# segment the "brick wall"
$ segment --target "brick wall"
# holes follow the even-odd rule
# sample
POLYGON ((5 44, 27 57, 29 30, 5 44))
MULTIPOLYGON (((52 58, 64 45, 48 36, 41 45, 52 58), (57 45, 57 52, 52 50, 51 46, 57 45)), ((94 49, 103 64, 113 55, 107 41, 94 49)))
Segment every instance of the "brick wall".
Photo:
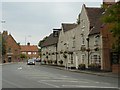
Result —
POLYGON ((115 42, 115 39, 112 35, 111 31, 110 31, 113 26, 113 24, 108 24, 104 25, 104 26, 101 31, 100 34, 101 32, 102 38, 102 45, 103 49, 102 47, 102 52, 103 58, 102 56, 103 62, 103 70, 112 71, 112 67, 111 62, 110 53, 112 50, 113 43, 115 42))
POLYGON ((16 60, 21 57, 19 56, 20 54, 20 47, 14 39, 10 33, 9 36, 6 30, 4 33, 3 31, 3 36, 5 40, 6 51, 5 60, 7 63, 11 58, 11 62, 13 62, 18 61, 16 60))

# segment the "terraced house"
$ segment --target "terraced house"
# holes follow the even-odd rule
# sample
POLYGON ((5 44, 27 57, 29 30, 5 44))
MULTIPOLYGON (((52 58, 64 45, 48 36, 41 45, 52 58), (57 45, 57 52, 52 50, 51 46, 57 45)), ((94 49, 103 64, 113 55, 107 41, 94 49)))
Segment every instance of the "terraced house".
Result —
MULTIPOLYGON (((101 8, 91 7, 87 7, 85 6, 87 5, 83 4, 81 12, 78 16, 78 20, 77 23, 62 23, 61 25, 61 29, 59 32, 58 42, 56 42, 57 46, 56 48, 57 56, 56 55, 57 63, 58 65, 62 65, 66 67, 67 68, 74 68, 78 69, 82 67, 89 69, 99 70, 112 71, 118 72, 119 65, 117 64, 115 68, 111 60, 112 59, 111 55, 112 49, 112 45, 114 42, 115 41, 111 33, 110 32, 111 25, 110 25, 103 23, 101 19, 102 17, 105 13, 105 9, 101 8)), ((48 48, 49 45, 44 45, 46 46, 42 52, 42 54, 46 52, 54 51, 54 49, 53 48, 49 49, 48 48)), ((103 6, 104 5, 110 6, 116 3, 110 2, 103 2, 103 6)), ((47 42, 45 43, 52 42, 52 39, 48 39, 51 35, 45 40, 47 42)), ((55 58, 50 58, 50 60, 51 60, 55 58)), ((49 58, 48 56, 47 58, 49 58)))
POLYGON ((61 57, 58 57, 59 60, 63 60, 65 66, 70 67, 78 68, 80 66, 78 65, 84 64, 87 69, 89 65, 90 64, 95 63, 101 65, 101 56, 100 52, 94 52, 94 50, 92 50, 96 47, 94 45, 95 43, 101 45, 100 42, 100 40, 96 41, 96 39, 92 38, 92 36, 94 33, 96 37, 97 39, 97 35, 98 36, 96 32, 99 32, 101 26, 102 25, 95 22, 97 21, 98 23, 101 15, 102 15, 103 11, 103 9, 99 8, 89 8, 84 5, 83 4, 81 12, 78 18, 78 23, 76 24, 62 24, 62 29, 64 30, 60 32, 58 46, 58 51, 62 51, 65 53, 59 56, 61 57), (63 57, 66 55, 66 58, 63 57), (93 44, 93 48, 92 46, 93 44), (69 28, 70 27, 72 28, 69 28), (62 57, 64 58, 61 58, 62 57))
POLYGON ((54 28, 53 33, 51 33, 48 37, 44 38, 41 42, 41 46, 40 44, 41 48, 41 55, 42 61, 43 61, 48 64, 57 64, 57 53, 58 55, 57 50, 57 45, 58 41, 59 31, 61 29, 55 29, 54 28))

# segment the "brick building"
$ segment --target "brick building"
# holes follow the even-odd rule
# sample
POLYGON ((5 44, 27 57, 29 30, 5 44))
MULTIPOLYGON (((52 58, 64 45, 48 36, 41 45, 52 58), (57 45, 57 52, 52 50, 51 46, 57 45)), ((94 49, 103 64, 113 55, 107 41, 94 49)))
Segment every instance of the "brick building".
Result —
POLYGON ((30 45, 30 43, 26 44, 28 45, 21 45, 21 51, 20 49, 21 54, 27 55, 26 56, 27 59, 32 58, 38 58, 39 56, 38 48, 37 45, 30 45))
POLYGON ((16 60, 20 58, 19 54, 20 56, 20 46, 19 45, 15 40, 11 34, 10 33, 9 35, 7 31, 3 31, 2 35, 3 37, 3 41, 1 42, 5 43, 5 52, 6 50, 5 55, 4 54, 2 59, 6 62, 13 62, 18 61, 16 60))

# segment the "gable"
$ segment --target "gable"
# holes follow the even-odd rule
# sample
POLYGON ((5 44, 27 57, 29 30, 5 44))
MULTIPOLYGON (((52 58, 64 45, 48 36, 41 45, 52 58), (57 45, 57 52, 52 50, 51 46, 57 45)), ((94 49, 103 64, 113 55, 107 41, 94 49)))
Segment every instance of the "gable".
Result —
POLYGON ((9 35, 8 35, 6 40, 7 44, 7 46, 16 48, 20 48, 20 47, 12 36, 11 34, 9 35))

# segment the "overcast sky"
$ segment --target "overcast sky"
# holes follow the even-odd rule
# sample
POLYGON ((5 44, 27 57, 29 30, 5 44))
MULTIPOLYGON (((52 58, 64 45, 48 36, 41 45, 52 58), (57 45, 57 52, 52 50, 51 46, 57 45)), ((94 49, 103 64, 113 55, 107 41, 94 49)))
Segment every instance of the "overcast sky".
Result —
MULTIPOLYGON (((81 12, 81 8, 83 4, 84 3, 89 7, 100 7, 101 3, 102 3, 101 0, 100 1, 100 2, 2 2, 2 20, 4 20, 7 22, 3 23, 2 22, 3 29, 2 27, 2 31, 5 30, 12 34, 16 41, 21 43, 23 46, 25 43, 25 36, 26 38, 26 44, 28 41, 32 44, 36 44, 37 45, 39 41, 45 37, 45 36, 50 34, 51 33, 53 28, 59 28, 61 27, 61 23, 75 23, 80 12, 81 12)), ((88 0, 86 1, 91 1, 89 0, 88 0)))

